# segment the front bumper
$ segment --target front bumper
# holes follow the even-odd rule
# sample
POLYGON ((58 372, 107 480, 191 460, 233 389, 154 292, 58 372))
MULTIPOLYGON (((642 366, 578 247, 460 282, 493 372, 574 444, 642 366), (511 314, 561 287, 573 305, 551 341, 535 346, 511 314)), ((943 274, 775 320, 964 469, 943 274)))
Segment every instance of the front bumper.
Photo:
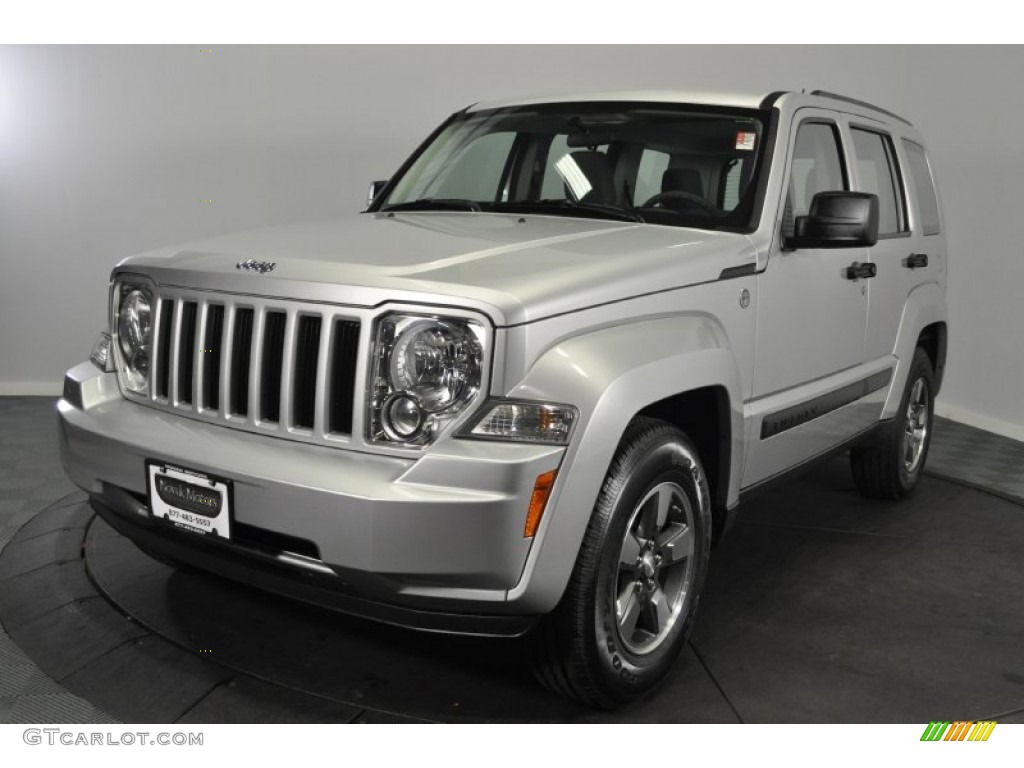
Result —
POLYGON ((121 398, 115 377, 85 362, 67 373, 64 398, 58 403, 62 462, 69 477, 89 494, 95 509, 116 528, 141 545, 204 569, 316 603, 389 622, 426 629, 484 634, 518 634, 527 629, 535 613, 508 595, 521 582, 532 540, 523 537, 524 522, 536 477, 560 466, 563 448, 449 439, 413 457, 382 456, 255 435, 162 412, 121 398), (153 522, 147 509, 145 460, 162 460, 232 480, 235 525, 250 534, 228 543, 176 532, 153 522))

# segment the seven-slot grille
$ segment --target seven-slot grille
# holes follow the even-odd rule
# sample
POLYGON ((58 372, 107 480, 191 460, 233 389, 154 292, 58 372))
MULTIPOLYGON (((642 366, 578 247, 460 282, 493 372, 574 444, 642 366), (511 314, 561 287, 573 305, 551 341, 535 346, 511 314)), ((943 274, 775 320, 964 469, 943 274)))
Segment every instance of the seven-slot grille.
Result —
POLYGON ((352 431, 361 322, 332 307, 219 295, 206 297, 185 293, 158 296, 153 341, 150 398, 152 404, 179 412, 184 411, 231 426, 258 431, 276 431, 293 437, 315 439, 350 435, 352 431))

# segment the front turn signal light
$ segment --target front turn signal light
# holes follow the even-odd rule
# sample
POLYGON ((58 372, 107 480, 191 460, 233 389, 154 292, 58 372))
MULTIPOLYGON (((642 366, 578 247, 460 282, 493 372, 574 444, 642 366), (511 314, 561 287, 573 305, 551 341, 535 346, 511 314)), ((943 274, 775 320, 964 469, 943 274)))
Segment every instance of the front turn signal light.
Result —
POLYGON ((527 538, 534 537, 540 523, 557 474, 557 469, 538 475, 531 496, 523 535, 527 538))

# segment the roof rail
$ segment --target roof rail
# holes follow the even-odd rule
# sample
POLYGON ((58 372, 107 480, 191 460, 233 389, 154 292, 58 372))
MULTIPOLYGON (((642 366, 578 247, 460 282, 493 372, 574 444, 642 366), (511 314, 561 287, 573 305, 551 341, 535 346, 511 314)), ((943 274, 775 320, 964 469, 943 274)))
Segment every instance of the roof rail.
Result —
POLYGON ((914 125, 910 121, 890 111, 864 101, 829 92, 821 90, 813 90, 810 95, 842 101, 871 109, 896 119, 910 126, 914 125))

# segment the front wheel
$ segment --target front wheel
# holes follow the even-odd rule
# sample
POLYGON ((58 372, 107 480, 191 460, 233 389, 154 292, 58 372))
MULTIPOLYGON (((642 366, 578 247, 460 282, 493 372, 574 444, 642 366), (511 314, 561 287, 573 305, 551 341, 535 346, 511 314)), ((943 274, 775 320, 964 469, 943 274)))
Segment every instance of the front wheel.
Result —
POLYGON ((600 492, 565 595, 554 612, 544 619, 533 635, 535 668, 541 681, 554 691, 595 707, 612 708, 650 691, 662 680, 690 636, 706 574, 711 540, 710 494, 699 456, 686 434, 666 422, 640 417, 631 423, 620 443, 600 492))

